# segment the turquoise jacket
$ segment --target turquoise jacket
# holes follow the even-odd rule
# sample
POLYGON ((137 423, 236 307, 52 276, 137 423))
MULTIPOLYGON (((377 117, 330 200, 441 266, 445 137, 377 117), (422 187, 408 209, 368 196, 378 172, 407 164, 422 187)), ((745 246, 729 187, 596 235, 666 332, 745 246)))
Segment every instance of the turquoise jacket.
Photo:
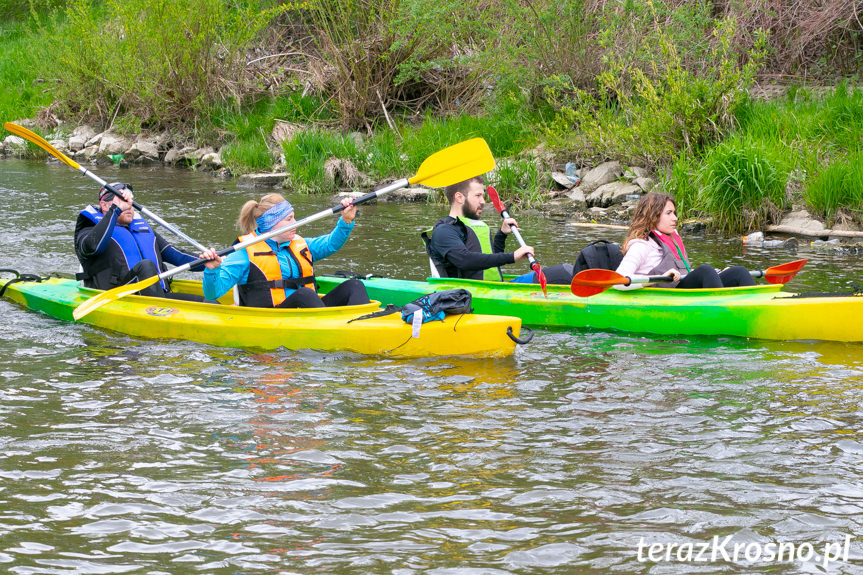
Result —
MULTIPOLYGON (((205 269, 203 277, 203 290, 205 298, 213 300, 217 299, 226 293, 236 285, 246 283, 249 271, 249 260, 247 251, 243 249, 228 255, 217 269, 205 269)), ((335 253, 344 246, 353 228, 353 222, 349 224, 339 217, 332 233, 312 238, 304 238, 314 261, 325 258, 335 253)), ((271 239, 264 240, 277 255, 283 278, 298 278, 303 277, 300 270, 290 256, 287 249, 280 249, 280 245, 271 239)), ((295 290, 286 290, 286 296, 290 296, 295 290)), ((288 242, 281 245, 287 248, 288 242)), ((259 234, 259 230, 254 231, 259 234)))

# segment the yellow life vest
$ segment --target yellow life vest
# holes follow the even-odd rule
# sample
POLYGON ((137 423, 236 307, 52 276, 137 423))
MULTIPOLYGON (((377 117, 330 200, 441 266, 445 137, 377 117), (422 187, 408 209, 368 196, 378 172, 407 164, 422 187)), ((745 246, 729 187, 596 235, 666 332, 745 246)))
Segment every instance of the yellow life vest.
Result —
MULTIPOLYGON (((312 256, 304 239, 297 234, 287 247, 289 254, 300 270, 301 278, 283 278, 277 254, 271 250, 268 244, 261 242, 247 246, 246 249, 250 264, 247 282, 239 286, 241 303, 250 307, 275 307, 286 299, 288 289, 293 291, 304 286, 316 291, 312 256)), ((239 243, 258 236, 254 232, 238 237, 239 243)))

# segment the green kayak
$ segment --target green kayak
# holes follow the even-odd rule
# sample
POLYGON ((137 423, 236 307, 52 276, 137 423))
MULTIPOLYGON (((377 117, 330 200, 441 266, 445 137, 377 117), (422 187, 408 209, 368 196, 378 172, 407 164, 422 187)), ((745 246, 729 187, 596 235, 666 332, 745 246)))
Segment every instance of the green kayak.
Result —
MULTIPOLYGON (((609 289, 591 297, 578 297, 572 294, 568 285, 548 285, 548 298, 544 296, 539 285, 429 277, 425 282, 372 277, 363 281, 371 298, 400 306, 425 294, 450 288, 466 288, 472 293, 474 311, 478 313, 520 317, 525 325, 546 328, 580 328, 666 335, 734 336, 774 340, 814 340, 863 342, 863 296, 847 295, 806 297, 784 291, 781 283, 744 287, 690 290, 649 287, 627 291, 609 289)), ((324 291, 345 280, 338 277, 322 276, 317 279, 324 291)))

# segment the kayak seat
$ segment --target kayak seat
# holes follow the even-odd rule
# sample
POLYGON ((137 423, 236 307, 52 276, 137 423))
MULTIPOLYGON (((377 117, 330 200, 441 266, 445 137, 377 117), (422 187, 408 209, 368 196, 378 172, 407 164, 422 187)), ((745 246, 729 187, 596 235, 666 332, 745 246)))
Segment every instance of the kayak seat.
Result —
POLYGON ((433 228, 427 229, 420 233, 425 249, 426 253, 429 257, 429 261, 431 277, 436 278, 444 277, 444 269, 442 263, 438 264, 431 256, 429 249, 431 235, 433 228))

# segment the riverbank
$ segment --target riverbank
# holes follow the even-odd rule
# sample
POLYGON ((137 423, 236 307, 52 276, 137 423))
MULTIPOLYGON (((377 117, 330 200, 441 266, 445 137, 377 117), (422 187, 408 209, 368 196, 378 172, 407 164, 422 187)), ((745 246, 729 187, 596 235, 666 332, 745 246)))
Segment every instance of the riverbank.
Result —
MULTIPOLYGON (((578 168, 572 161, 563 165, 561 171, 551 171, 548 176, 555 189, 545 190, 546 200, 536 209, 547 214, 564 216, 575 222, 598 223, 624 229, 640 197, 656 188, 657 183, 649 170, 641 167, 625 167, 615 160, 592 167, 578 168)), ((91 126, 83 125, 73 129, 66 138, 60 130, 48 135, 50 144, 61 153, 90 166, 108 165, 125 166, 168 165, 209 172, 215 177, 233 177, 222 161, 220 152, 209 146, 198 148, 176 143, 165 134, 127 138, 110 131, 98 133, 91 126)), ((787 236, 797 236, 822 242, 855 243, 845 248, 855 248, 863 234, 859 226, 846 221, 833 228, 815 218, 799 204, 786 211, 775 223, 760 230, 787 236)), ((238 175, 239 185, 256 188, 285 189, 290 187, 290 174, 285 171, 238 175)), ((444 200, 438 191, 419 186, 395 191, 385 201, 431 202, 444 200)), ((0 155, 25 156, 32 155, 36 149, 23 139, 12 134, 0 142, 0 155)), ((682 223, 683 228, 695 231, 710 223, 709 219, 702 219, 682 223)), ((331 158, 334 176, 346 169, 344 163, 350 161, 331 158)), ((357 190, 355 184, 354 190, 342 189, 340 194, 359 196, 366 192, 357 190)), ((369 177, 360 174, 353 183, 371 185, 369 177)), ((34 130, 39 128, 35 120, 26 120, 19 123, 34 130)), ((780 244, 782 240, 768 239, 767 243, 780 244)), ((488 177, 493 181, 499 177, 493 172, 488 177)))
MULTIPOLYGON (((859 147, 863 132, 863 93, 842 83, 843 77, 856 78, 855 42, 830 47, 831 74, 812 61, 800 61, 794 42, 814 19, 785 17, 795 6, 782 1, 765 13, 762 5, 734 6, 721 15, 700 4, 634 1, 623 7, 546 2, 475 14, 467 5, 412 11, 413 4, 372 3, 362 12, 333 1, 313 5, 246 0, 226 8, 206 2, 164 4, 164 13, 108 0, 61 14, 40 3, 0 27, 4 41, 0 50, 0 109, 5 117, 35 117, 42 134, 72 144, 87 162, 122 156, 121 163, 165 162, 244 177, 255 183, 276 180, 296 193, 328 193, 360 189, 401 177, 438 149, 481 134, 499 161, 491 180, 507 202, 519 208, 551 209, 560 201, 593 217, 622 199, 648 190, 630 177, 611 190, 568 185, 572 179, 615 159, 627 172, 642 168, 657 187, 675 195, 683 217, 707 219, 719 231, 732 235, 779 224, 783 213, 803 207, 828 227, 863 223, 863 160, 859 147), (832 86, 826 93, 794 86, 764 101, 759 94, 773 91, 768 78, 788 81, 788 64, 812 82, 832 86), (462 10, 476 26, 441 29, 436 25, 462 10), (72 142, 72 129, 86 121, 94 128, 72 142), (775 20, 772 37, 758 31, 775 20)), ((844 30, 855 21, 833 10, 818 17, 818 30, 844 30)))

